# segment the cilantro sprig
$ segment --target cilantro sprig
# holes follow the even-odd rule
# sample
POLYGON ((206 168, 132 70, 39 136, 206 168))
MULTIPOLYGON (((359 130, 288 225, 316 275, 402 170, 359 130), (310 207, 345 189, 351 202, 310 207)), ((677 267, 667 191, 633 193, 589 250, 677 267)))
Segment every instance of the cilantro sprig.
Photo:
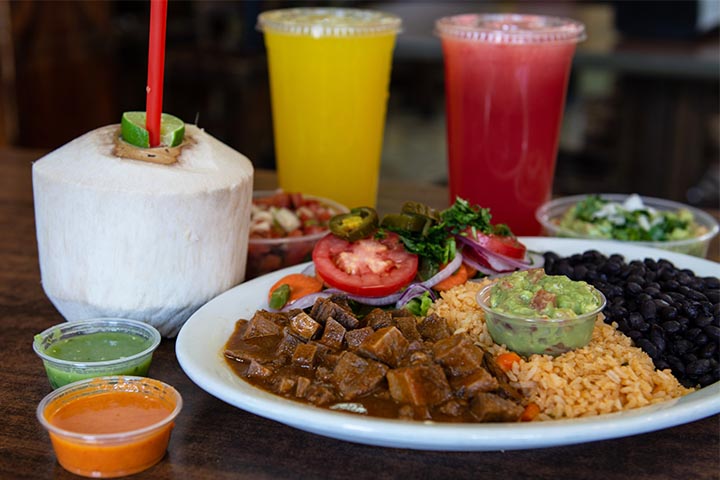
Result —
MULTIPOLYGON (((409 230, 390 225, 382 227, 398 234, 408 252, 418 255, 420 259, 419 275, 425 279, 429 278, 439 270, 440 266, 448 263, 454 258, 457 248, 454 235, 474 234, 478 232, 488 235, 511 236, 512 234, 508 226, 503 224, 494 225, 490 222, 492 217, 488 209, 476 205, 472 205, 466 200, 458 197, 449 208, 438 213, 427 207, 426 223, 425 228, 419 231, 409 230)), ((417 212, 416 203, 413 207, 413 212, 417 212)))

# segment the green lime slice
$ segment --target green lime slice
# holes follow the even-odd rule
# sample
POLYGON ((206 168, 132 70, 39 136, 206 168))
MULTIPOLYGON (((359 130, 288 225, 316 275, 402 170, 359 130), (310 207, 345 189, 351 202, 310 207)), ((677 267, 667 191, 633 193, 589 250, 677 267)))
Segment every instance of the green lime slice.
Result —
MULTIPOLYGON (((133 145, 144 148, 149 148, 149 133, 146 127, 146 113, 138 111, 123 112, 121 123, 121 133, 124 140, 133 145)), ((183 140, 185 129, 185 123, 180 119, 172 115, 162 113, 161 118, 160 141, 163 146, 172 147, 178 146, 183 140)))

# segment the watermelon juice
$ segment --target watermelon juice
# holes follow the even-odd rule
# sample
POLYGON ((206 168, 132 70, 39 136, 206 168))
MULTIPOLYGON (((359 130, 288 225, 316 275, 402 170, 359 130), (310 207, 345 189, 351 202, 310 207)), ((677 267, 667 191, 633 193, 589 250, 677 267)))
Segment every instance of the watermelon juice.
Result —
POLYGON ((450 201, 459 196, 491 210, 494 222, 508 224, 516 235, 539 235, 542 228, 535 218, 535 210, 551 196, 560 129, 570 69, 576 43, 584 37, 584 28, 577 22, 549 17, 509 15, 461 15, 438 20, 437 31, 441 38, 445 65, 445 77, 450 201))

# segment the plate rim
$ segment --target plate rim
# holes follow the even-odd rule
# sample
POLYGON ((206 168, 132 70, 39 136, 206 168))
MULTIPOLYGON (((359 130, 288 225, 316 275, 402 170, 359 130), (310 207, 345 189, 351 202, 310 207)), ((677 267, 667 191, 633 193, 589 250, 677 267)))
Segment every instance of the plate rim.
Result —
MULTIPOLYGON (((278 396, 251 385, 235 375, 222 358, 222 346, 227 338, 214 331, 215 341, 224 340, 210 358, 209 352, 201 352, 189 347, 197 341, 196 335, 208 331, 207 316, 226 302, 262 287, 267 288, 284 274, 303 270, 309 262, 267 274, 236 286, 210 300, 186 321, 176 339, 176 356, 182 369, 198 387, 230 405, 301 430, 332 438, 375 446, 446 451, 492 451, 539 448, 590 442, 645 433, 684 424, 720 413, 720 381, 681 398, 644 407, 597 416, 539 422, 488 424, 416 422, 363 416, 315 407, 278 396), (202 362, 214 363, 219 372, 206 368, 202 362)), ((703 265, 709 269, 720 268, 718 263, 684 254, 609 240, 570 239, 550 237, 519 237, 532 251, 536 245, 557 244, 559 250, 574 250, 578 253, 593 249, 606 253, 618 253, 627 258, 666 258, 681 268, 687 268, 682 263, 703 265)), ((215 322, 233 326, 239 315, 232 320, 216 318, 215 322)))

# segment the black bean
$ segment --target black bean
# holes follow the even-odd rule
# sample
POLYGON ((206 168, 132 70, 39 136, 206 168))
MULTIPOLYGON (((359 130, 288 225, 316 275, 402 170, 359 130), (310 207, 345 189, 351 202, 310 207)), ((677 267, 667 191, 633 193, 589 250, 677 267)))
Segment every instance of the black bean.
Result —
POLYGON ((676 308, 671 306, 666 306, 659 309, 658 313, 660 318, 665 321, 668 321, 676 319, 678 315, 676 308))
POLYGON ((706 288, 713 289, 720 289, 720 278, 714 277, 709 277, 711 276, 707 277, 703 277, 703 282, 706 288))
POLYGON ((698 348, 707 344, 709 340, 708 336, 704 333, 700 333, 700 334, 696 336, 693 340, 693 341, 698 348))
POLYGON ((705 375, 698 379, 697 383, 700 387, 704 387, 713 384, 719 376, 719 375, 715 374, 715 375, 709 373, 705 375))
POLYGON ((716 289, 707 289, 706 291, 705 289, 705 294, 708 299, 711 303, 716 304, 720 301, 720 290, 716 289))
POLYGON ((650 296, 654 298, 655 298, 661 293, 659 289, 659 288, 652 286, 646 286, 644 290, 645 293, 650 296))
POLYGON ((683 306, 682 310, 684 315, 692 319, 696 318, 697 317, 699 313, 699 309, 697 304, 693 303, 685 303, 683 306))
POLYGON ((692 276, 685 272, 681 272, 677 277, 678 282, 682 285, 687 285, 690 283, 692 276))
POLYGON ((686 374, 690 376, 699 377, 708 373, 711 367, 709 359, 699 359, 689 363, 686 367, 686 374))
POLYGON ((625 334, 629 337, 635 341, 643 337, 643 333, 637 330, 630 330, 625 334))
POLYGON ((640 312, 645 319, 651 318, 655 317, 657 309, 656 304, 651 300, 645 300, 640 306, 640 312))
POLYGON ((572 276, 573 272, 573 268, 569 263, 564 262, 560 263, 556 266, 556 273, 559 275, 564 275, 570 277, 572 276))
POLYGON ((652 271, 653 271, 657 270, 658 266, 657 262, 654 259, 650 258, 645 258, 644 261, 645 266, 652 271))
POLYGON ((670 365, 673 371, 680 375, 685 375, 685 365, 680 358, 673 356, 667 355, 665 358, 670 365))
POLYGON ((716 353, 718 349, 718 344, 715 342, 709 342, 698 351, 700 358, 713 358, 716 353))
POLYGON ((653 325, 650 330, 650 339, 657 348, 659 352, 663 352, 666 347, 666 342, 664 336, 663 330, 657 325, 653 325))
POLYGON ((698 358, 695 354, 691 353, 688 353, 684 355, 683 354, 682 359, 685 363, 687 365, 697 360, 698 358))
POLYGON ((680 331, 681 327, 680 323, 678 321, 674 320, 668 320, 670 321, 666 321, 661 324, 662 329, 668 334, 673 334, 679 331, 680 331))
POLYGON ((696 327, 703 328, 712 324, 713 317, 709 316, 698 316, 694 321, 693 323, 696 327))
POLYGON ((636 343, 637 346, 647 353, 650 357, 654 359, 658 357, 660 352, 656 346, 649 340, 645 338, 640 338, 636 343))
POLYGON ((691 322, 689 321, 691 320, 686 317, 682 316, 679 316, 677 319, 678 323, 681 325, 681 329, 687 329, 691 322))
POLYGON ((637 313, 631 313, 628 317, 628 323, 631 328, 635 330, 644 331, 648 328, 642 329, 643 325, 647 325, 641 314, 637 313))
POLYGON ((666 281, 663 286, 663 287, 666 291, 670 291, 675 292, 680 286, 679 282, 673 279, 666 281))
POLYGON ((636 295, 642 291, 642 288, 640 284, 635 282, 628 282, 625 287, 626 291, 629 295, 636 295))
POLYGON ((686 339, 691 340, 695 339, 696 337, 702 333, 702 329, 695 327, 691 328, 689 328, 683 335, 686 339))
POLYGON ((686 294, 687 297, 693 300, 700 301, 700 302, 704 301, 708 301, 708 298, 702 293, 696 290, 692 289, 688 289, 688 291, 686 294))
POLYGON ((718 327, 714 325, 709 325, 703 328, 703 332, 708 335, 708 337, 712 338, 716 340, 720 339, 720 327, 718 327))
POLYGON ((684 338, 680 338, 675 340, 671 346, 671 349, 676 355, 681 356, 692 350, 693 346, 692 342, 684 338))
POLYGON ((667 302, 661 299, 657 298, 656 298, 652 301, 654 302, 656 306, 658 311, 663 308, 668 307, 671 305, 667 302))
POLYGON ((671 368, 669 364, 664 360, 663 359, 659 359, 654 361, 654 362, 656 369, 661 370, 669 369, 671 368))

